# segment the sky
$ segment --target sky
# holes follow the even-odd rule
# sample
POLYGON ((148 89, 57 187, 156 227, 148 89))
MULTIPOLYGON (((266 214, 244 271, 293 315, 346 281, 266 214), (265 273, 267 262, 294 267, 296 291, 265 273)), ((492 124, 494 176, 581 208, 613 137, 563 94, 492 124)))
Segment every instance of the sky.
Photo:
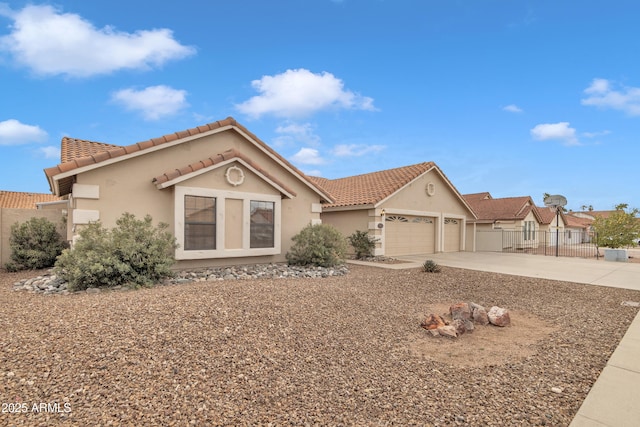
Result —
POLYGON ((628 0, 595 1, 517 0, 261 0, 161 2, 151 7, 149 2, 65 0, 54 2, 0 1, 0 190, 50 193, 43 169, 60 163, 60 142, 63 136, 124 146, 232 116, 306 174, 336 179, 433 160, 462 194, 490 191, 493 197, 529 196, 542 207, 544 193, 565 195, 568 209, 609 210, 621 202, 640 209, 640 2, 628 0))

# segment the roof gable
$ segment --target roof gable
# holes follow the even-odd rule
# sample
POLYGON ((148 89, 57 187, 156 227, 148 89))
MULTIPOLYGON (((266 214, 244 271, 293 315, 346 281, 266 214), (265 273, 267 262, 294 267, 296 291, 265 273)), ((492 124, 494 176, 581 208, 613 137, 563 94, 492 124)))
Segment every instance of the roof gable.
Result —
POLYGON ((396 194, 410 184, 430 171, 435 171, 449 187, 460 201, 475 218, 475 212, 444 174, 434 162, 424 162, 422 163, 338 179, 330 179, 318 177, 309 177, 315 184, 330 193, 336 202, 324 206, 324 208, 344 208, 364 206, 377 206, 396 194))
POLYGON ((299 170, 231 117, 226 119, 190 129, 166 135, 126 146, 118 146, 114 145, 109 147, 105 144, 67 138, 67 144, 71 141, 82 141, 89 144, 80 144, 87 150, 89 146, 95 149, 93 153, 80 157, 71 158, 55 166, 44 170, 52 190, 55 194, 64 195, 70 193, 73 181, 76 174, 158 150, 166 148, 212 134, 230 130, 237 132, 295 176, 325 201, 332 202, 331 197, 321 189, 317 187, 299 170), (109 149, 100 151, 101 147, 109 149))
POLYGON ((209 157, 181 168, 172 170, 155 177, 152 181, 158 189, 166 188, 193 177, 233 162, 238 161, 287 197, 292 198, 297 194, 290 188, 239 151, 235 149, 230 149, 221 154, 209 157))
POLYGON ((433 168, 436 165, 432 162, 424 162, 418 164, 337 179, 329 179, 317 177, 309 177, 313 182, 330 193, 336 202, 324 206, 329 208, 367 205, 375 205, 393 194, 402 187, 433 168))

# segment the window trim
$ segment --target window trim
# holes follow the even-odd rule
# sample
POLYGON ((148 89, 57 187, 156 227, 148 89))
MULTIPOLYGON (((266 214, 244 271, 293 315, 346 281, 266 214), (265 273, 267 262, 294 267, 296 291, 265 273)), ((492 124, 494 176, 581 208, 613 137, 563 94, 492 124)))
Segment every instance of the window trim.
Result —
POLYGON ((176 250, 174 257, 178 260, 203 259, 235 257, 245 257, 281 254, 281 206, 282 200, 280 195, 238 192, 195 187, 174 186, 174 232, 179 246, 176 250), (191 196, 212 197, 216 198, 216 250, 184 250, 184 213, 185 209, 184 199, 187 195, 191 196), (250 205, 251 201, 274 202, 274 248, 250 248, 250 205), (242 211, 242 249, 225 249, 225 229, 226 199, 242 200, 243 204, 242 211))

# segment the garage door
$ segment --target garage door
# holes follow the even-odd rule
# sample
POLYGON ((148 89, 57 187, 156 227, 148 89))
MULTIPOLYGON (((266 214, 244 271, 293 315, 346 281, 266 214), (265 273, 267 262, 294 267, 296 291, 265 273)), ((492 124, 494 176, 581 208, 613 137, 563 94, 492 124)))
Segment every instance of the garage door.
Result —
POLYGON ((435 253, 435 223, 434 218, 417 216, 395 215, 388 215, 385 219, 386 226, 385 235, 385 254, 388 256, 394 256, 414 254, 431 253, 435 253))
POLYGON ((460 251, 460 247, 461 227, 462 221, 458 219, 445 218, 444 225, 444 252, 456 252, 460 251))

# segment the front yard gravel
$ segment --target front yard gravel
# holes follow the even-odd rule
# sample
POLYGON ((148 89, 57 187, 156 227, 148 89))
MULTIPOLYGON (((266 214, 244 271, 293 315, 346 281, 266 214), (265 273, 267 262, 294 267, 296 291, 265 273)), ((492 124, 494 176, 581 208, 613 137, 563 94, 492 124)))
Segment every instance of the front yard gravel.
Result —
POLYGON ((640 292, 443 267, 441 273, 431 274, 418 270, 391 270, 351 265, 349 275, 334 277, 204 281, 129 291, 48 295, 11 290, 15 281, 38 275, 34 272, 0 273, 0 399, 3 405, 0 425, 32 426, 187 425, 242 425, 480 426, 567 426, 639 309, 621 303, 640 300, 640 292), (497 305, 513 311, 512 326, 462 336, 455 341, 433 337, 419 326, 422 319, 436 309, 461 301, 471 301, 487 306, 497 305), (499 339, 504 332, 529 341, 499 339))

